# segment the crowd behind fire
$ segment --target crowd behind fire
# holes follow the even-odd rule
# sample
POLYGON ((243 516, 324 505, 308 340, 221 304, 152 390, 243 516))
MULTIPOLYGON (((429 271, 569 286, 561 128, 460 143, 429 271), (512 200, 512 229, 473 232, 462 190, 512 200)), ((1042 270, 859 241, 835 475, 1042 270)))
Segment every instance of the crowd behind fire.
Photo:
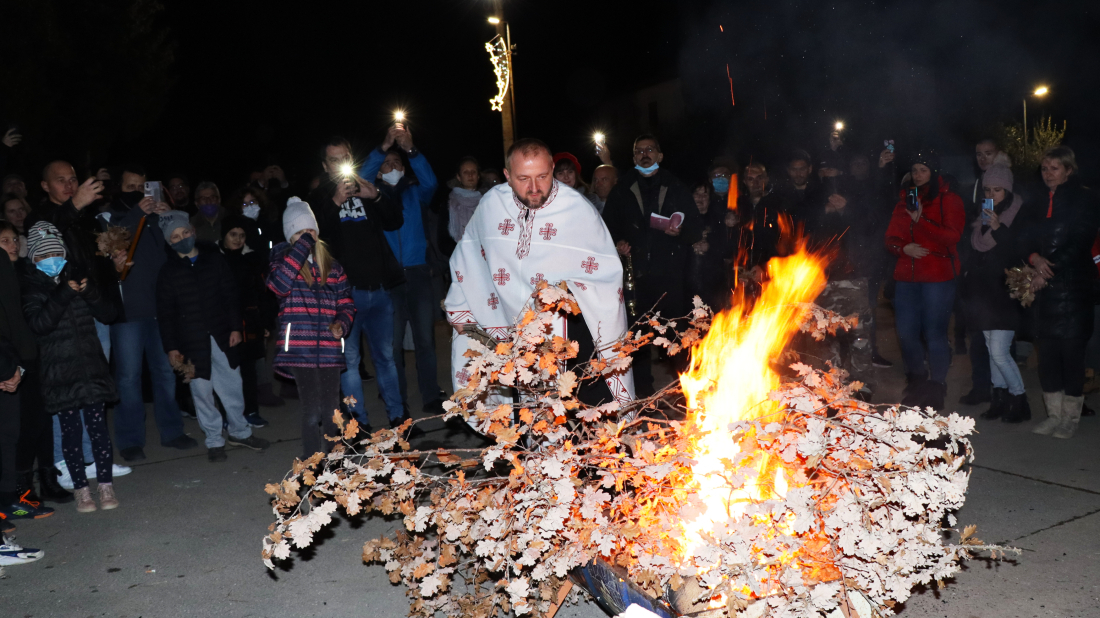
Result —
MULTIPOLYGON (((147 170, 138 162, 82 168, 65 161, 23 161, 18 131, 8 131, 0 148, 0 243, 9 258, 0 265, 0 414, 0 525, 53 514, 43 502, 74 503, 80 513, 119 506, 112 479, 132 471, 114 460, 115 448, 125 463, 146 459, 146 401, 152 401, 157 437, 163 446, 186 450, 199 445, 187 432, 188 418, 198 422, 210 462, 225 461, 227 444, 261 451, 270 445, 253 431, 266 425, 260 409, 300 398, 304 456, 323 449, 333 410, 348 396, 346 411, 368 428, 366 407, 381 404, 394 428, 410 417, 409 401, 420 401, 423 413, 438 413, 446 393, 438 382, 436 325, 450 273, 446 261, 485 192, 506 178, 471 157, 432 166, 407 127, 396 123, 370 151, 356 151, 340 136, 318 145, 315 169, 302 170, 303 186, 296 186, 277 161, 269 160, 228 188, 170 169, 147 170), (409 396, 405 365, 406 341, 411 341, 419 398, 409 396), (376 379, 381 403, 366 402, 362 382, 376 379), (361 361, 366 337, 374 377, 361 361)), ((635 282, 637 307, 684 316, 695 294, 716 310, 729 305, 735 280, 753 289, 766 276, 766 262, 791 247, 792 223, 815 244, 832 246, 829 280, 865 279, 870 308, 882 297, 892 305, 907 383, 904 403, 943 409, 951 354, 970 354, 973 385, 963 404, 990 404, 981 417, 1017 424, 1032 418, 1019 366, 1035 351, 1046 418, 1033 432, 1071 438, 1084 411, 1086 368, 1100 367, 1100 343, 1094 333, 1100 203, 1080 182, 1073 150, 1060 146, 1047 152, 1034 179, 1014 178, 1008 157, 991 138, 975 144, 975 182, 962 184, 943 170, 936 151, 895 152, 893 144, 868 155, 846 147, 839 128, 816 149, 795 149, 782 161, 719 159, 683 181, 667 170, 658 136, 639 135, 617 168, 606 145, 595 150, 601 164, 586 175, 579 157, 563 151, 553 156, 555 181, 579 191, 601 215, 635 282), (1004 270, 1027 264, 1034 268, 1035 302, 1027 309, 1009 295, 1004 270), (648 224, 651 214, 683 214, 682 224, 659 231, 648 224)), ((655 388, 649 349, 633 361, 638 396, 649 396, 655 388)), ((4 542, 0 565, 32 561, 43 554, 4 542)), ((873 328, 870 336, 875 367, 892 367, 879 353, 873 328)))

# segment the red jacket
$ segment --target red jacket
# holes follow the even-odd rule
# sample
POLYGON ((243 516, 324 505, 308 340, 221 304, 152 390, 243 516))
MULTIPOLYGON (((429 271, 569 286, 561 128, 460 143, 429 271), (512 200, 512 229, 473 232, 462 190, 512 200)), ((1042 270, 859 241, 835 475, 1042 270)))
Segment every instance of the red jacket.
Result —
POLYGON ((928 197, 928 184, 921 191, 920 198, 922 209, 920 218, 914 222, 906 208, 906 190, 902 191, 893 212, 885 237, 886 248, 899 258, 894 273, 895 281, 931 283, 953 280, 959 273, 961 265, 958 256, 956 246, 960 239, 965 225, 964 207, 961 198, 950 190, 943 178, 937 178, 939 189, 937 196, 928 197), (919 260, 904 254, 903 247, 915 242, 931 252, 919 260))

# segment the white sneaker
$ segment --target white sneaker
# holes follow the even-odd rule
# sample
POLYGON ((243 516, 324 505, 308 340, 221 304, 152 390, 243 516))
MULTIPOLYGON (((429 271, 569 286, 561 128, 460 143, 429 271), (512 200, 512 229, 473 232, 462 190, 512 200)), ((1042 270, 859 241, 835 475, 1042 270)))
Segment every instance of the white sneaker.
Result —
MULTIPOLYGON (((126 475, 132 472, 132 468, 124 465, 116 464, 112 464, 112 478, 126 475)), ((96 465, 94 462, 86 467, 85 470, 87 478, 92 478, 96 476, 96 465)))
POLYGON ((64 488, 68 490, 73 490, 74 487, 72 479, 66 463, 64 461, 55 463, 55 467, 60 471, 60 475, 58 479, 59 484, 64 488))
POLYGON ((0 545, 0 566, 14 565, 23 564, 39 560, 44 556, 44 551, 32 548, 23 548, 17 544, 8 537, 4 536, 0 545))

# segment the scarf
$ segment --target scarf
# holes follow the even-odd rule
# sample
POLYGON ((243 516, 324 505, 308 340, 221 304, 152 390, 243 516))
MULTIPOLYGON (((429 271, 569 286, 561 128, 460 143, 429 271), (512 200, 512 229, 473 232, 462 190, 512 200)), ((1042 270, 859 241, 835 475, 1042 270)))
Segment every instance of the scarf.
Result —
MULTIPOLYGON (((992 236, 992 229, 987 225, 983 225, 980 217, 972 223, 972 231, 971 242, 973 247, 976 251, 983 252, 989 251, 995 247, 997 243, 992 236)), ((1022 204, 1022 200, 1020 196, 1014 194, 1012 203, 1009 207, 998 213, 1001 225, 1010 226, 1018 212, 1022 204)))
POLYGON ((455 187, 449 196, 448 201, 449 218, 448 225, 448 233, 457 242, 461 240, 466 227, 482 198, 482 194, 476 190, 468 190, 461 187, 455 187))

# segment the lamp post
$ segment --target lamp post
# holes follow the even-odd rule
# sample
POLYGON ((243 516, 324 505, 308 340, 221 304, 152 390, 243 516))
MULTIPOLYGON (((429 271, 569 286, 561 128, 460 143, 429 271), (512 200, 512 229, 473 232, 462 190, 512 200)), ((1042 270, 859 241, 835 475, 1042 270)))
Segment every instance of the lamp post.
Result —
POLYGON ((498 95, 490 100, 492 109, 502 112, 503 145, 505 153, 514 141, 515 131, 514 84, 514 69, 512 61, 513 46, 511 41, 509 24, 502 19, 503 11, 502 0, 493 0, 495 15, 488 18, 488 22, 496 27, 497 35, 486 46, 497 77, 498 95))
MULTIPOLYGON (((1028 139, 1027 128, 1027 101, 1025 96, 1022 100, 1023 104, 1023 141, 1025 152, 1026 152, 1028 139)), ((1049 89, 1045 86, 1041 86, 1032 92, 1031 95, 1037 97, 1042 97, 1049 93, 1049 89)))

